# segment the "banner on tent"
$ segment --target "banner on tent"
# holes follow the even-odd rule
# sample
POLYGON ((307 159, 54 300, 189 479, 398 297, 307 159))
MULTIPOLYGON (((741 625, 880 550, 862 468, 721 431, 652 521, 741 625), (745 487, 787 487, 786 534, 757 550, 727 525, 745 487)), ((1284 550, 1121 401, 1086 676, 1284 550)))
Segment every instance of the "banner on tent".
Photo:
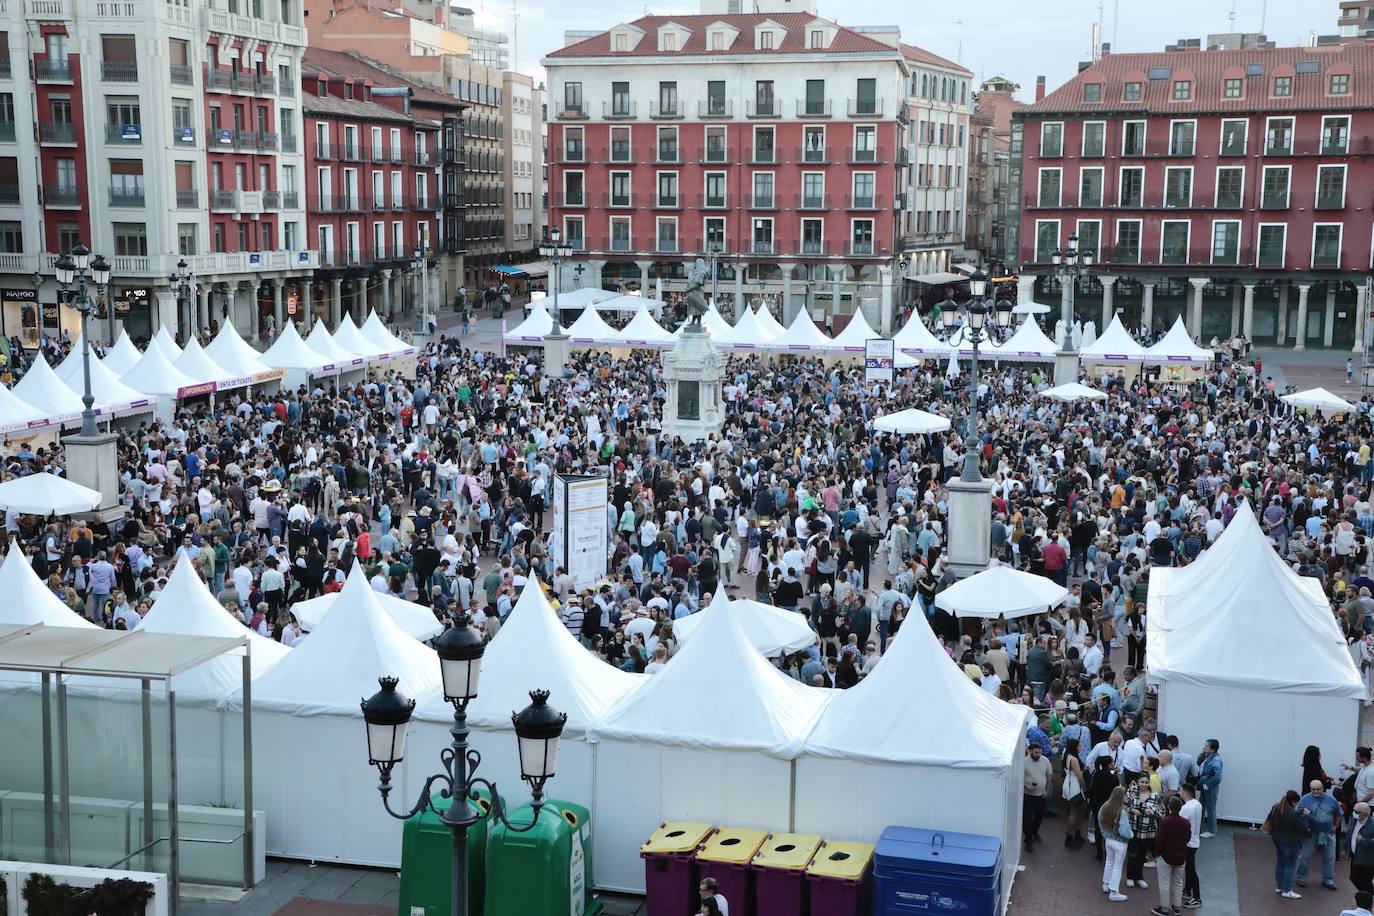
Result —
POLYGON ((281 369, 272 369, 267 371, 256 373, 253 375, 251 380, 253 384, 257 384, 266 382, 279 380, 284 378, 285 370, 281 369))
POLYGON ((572 578, 576 588, 581 589, 594 584, 607 575, 608 533, 607 511, 609 495, 607 478, 599 476, 556 475, 554 485, 554 558, 572 578))
POLYGON ((893 379, 895 363, 895 344, 892 339, 873 338, 865 340, 865 382, 884 382, 891 383, 893 379))
POLYGON ((178 388, 176 394, 176 399, 184 399, 213 393, 217 387, 215 381, 178 388))

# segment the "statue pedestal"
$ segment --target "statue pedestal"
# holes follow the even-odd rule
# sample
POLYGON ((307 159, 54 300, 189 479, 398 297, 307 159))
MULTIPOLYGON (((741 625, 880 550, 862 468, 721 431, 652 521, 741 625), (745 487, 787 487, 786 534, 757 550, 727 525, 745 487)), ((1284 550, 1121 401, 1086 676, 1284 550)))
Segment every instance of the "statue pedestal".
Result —
POLYGON ((662 423, 662 435, 667 441, 679 436, 685 443, 705 439, 720 432, 724 422, 723 383, 726 359, 699 324, 693 324, 681 333, 677 345, 663 354, 663 375, 668 387, 662 423))
POLYGON ((545 377, 551 379, 562 378, 569 359, 570 345, 570 339, 566 333, 555 335, 551 334, 544 337, 543 342, 544 357, 543 362, 543 372, 545 377))
POLYGON ((1080 359, 1078 351, 1071 351, 1059 350, 1055 355, 1054 382, 1056 386, 1077 382, 1079 377, 1080 367, 1080 359))
POLYGON ((124 507, 118 503, 119 475, 117 457, 118 435, 111 433, 98 433, 94 436, 72 435, 62 440, 66 458, 67 476, 71 481, 97 491, 101 494, 101 503, 92 511, 100 513, 105 521, 111 521, 124 515, 124 507))
POLYGON ((953 572, 961 579, 987 569, 990 557, 990 546, 993 480, 985 478, 972 483, 955 477, 946 484, 949 497, 948 524, 948 558, 953 572))

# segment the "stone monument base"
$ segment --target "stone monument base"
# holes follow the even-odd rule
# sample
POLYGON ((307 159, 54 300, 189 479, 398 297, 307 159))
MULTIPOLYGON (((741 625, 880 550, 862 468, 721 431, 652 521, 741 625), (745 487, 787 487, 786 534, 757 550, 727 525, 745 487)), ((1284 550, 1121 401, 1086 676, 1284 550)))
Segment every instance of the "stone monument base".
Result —
POLYGON ((725 371, 725 358, 699 324, 691 325, 680 334, 676 347, 663 353, 663 374, 668 387, 662 423, 662 436, 669 441, 678 436, 686 443, 706 439, 721 432, 724 422, 723 383, 725 371))
POLYGON ((1054 382, 1056 386, 1077 382, 1079 377, 1080 367, 1080 357, 1078 352, 1061 351, 1056 352, 1055 357, 1054 382))
POLYGON ((546 378, 562 378, 569 359, 570 347, 570 338, 564 333, 557 335, 548 335, 544 337, 543 342, 544 357, 543 362, 543 373, 546 378))
POLYGON ((118 502, 119 480, 117 457, 117 435, 113 433, 97 433, 92 436, 76 435, 65 437, 62 442, 66 457, 66 470, 68 479, 101 493, 101 502, 93 512, 98 512, 107 521, 124 515, 124 507, 118 502))
POLYGON ((990 557, 990 547, 993 480, 985 478, 972 483, 955 477, 946 484, 949 495, 947 555, 954 573, 961 579, 987 569, 990 557))

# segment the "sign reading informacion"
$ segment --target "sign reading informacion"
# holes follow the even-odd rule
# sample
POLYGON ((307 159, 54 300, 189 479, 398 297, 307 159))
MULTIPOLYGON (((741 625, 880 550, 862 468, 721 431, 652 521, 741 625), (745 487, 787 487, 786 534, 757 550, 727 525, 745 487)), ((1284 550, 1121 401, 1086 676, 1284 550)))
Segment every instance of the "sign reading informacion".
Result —
POLYGON ((607 478, 600 476, 555 475, 554 484, 554 558, 572 578, 576 588, 581 589, 593 585, 607 574, 608 528, 607 512, 609 495, 607 478))
POLYGON ((895 361, 895 343, 892 339, 872 338, 865 341, 865 381, 891 383, 894 377, 895 361))

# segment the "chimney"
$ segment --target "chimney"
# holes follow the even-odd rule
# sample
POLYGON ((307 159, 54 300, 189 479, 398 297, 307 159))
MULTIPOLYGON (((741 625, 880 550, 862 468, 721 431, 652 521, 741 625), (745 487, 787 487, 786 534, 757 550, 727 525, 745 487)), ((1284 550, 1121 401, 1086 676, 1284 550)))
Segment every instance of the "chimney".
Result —
POLYGON ((1043 74, 1036 78, 1035 101, 1039 102, 1044 99, 1046 91, 1046 78, 1043 74))

